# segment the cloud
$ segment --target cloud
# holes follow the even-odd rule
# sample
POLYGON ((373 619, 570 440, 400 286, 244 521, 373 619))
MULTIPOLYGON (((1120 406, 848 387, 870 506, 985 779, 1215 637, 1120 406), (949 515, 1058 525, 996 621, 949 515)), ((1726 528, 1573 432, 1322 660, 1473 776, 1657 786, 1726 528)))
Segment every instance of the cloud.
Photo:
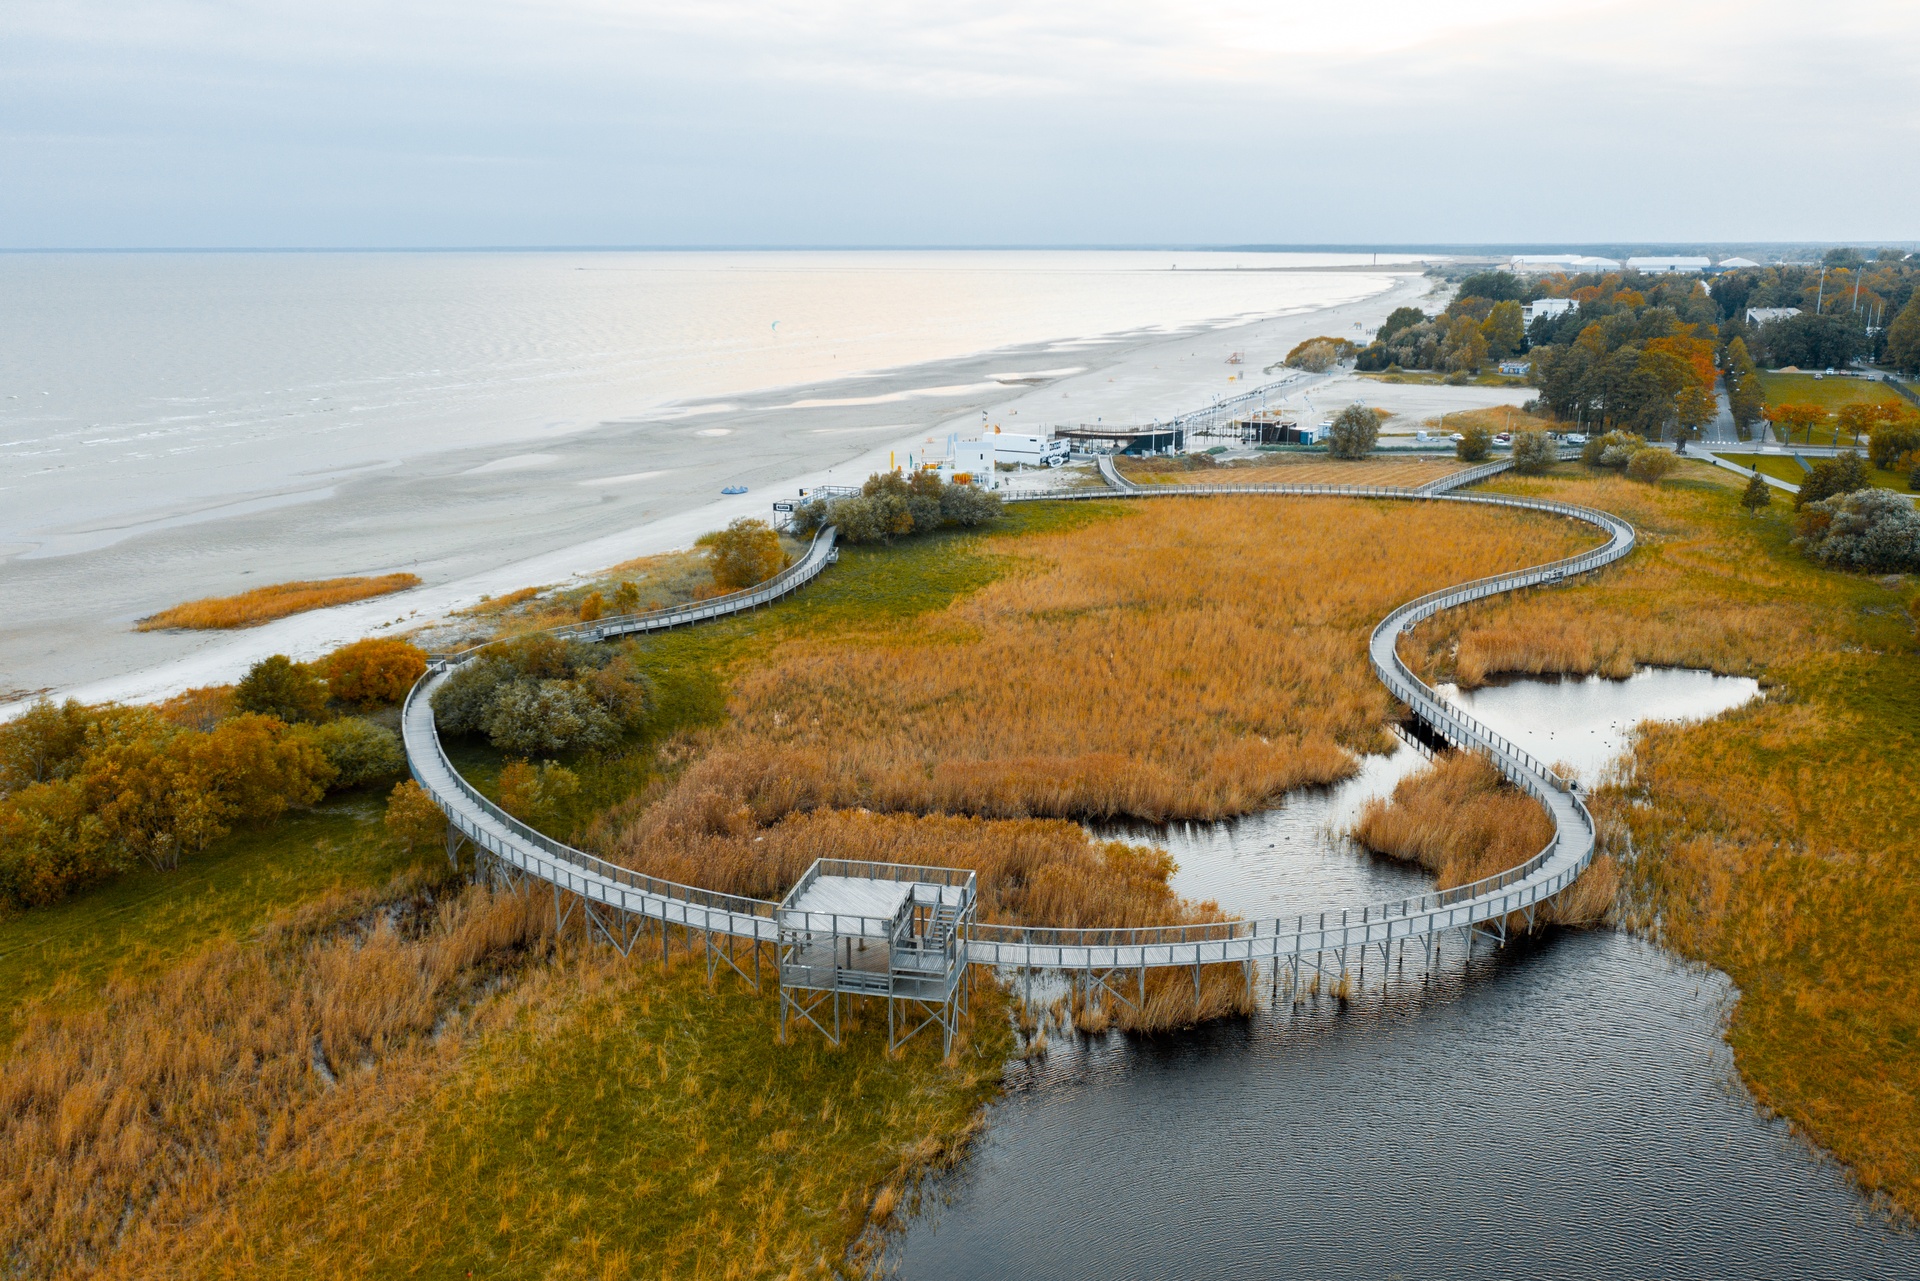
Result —
POLYGON ((1920 175, 1878 157, 1912 153, 1920 118, 1909 70, 1920 51, 1920 16, 1909 3, 1651 3, 1646 0, 1382 0, 1363 6, 1114 0, 1106 5, 957 0, 946 3, 546 0, 269 3, 264 0, 15 0, 0 15, 0 244, 929 243, 1450 240, 1592 238, 1913 236, 1920 175), (1841 156, 1854 161, 1840 201, 1832 183, 1794 179, 1797 158, 1826 175, 1841 156))

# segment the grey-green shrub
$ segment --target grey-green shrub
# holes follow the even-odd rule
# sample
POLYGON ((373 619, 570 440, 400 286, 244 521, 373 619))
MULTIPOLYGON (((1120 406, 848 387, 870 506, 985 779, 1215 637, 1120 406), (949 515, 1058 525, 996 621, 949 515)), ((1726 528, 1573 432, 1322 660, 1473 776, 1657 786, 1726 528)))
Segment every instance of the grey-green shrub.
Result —
POLYGON ((360 717, 345 717, 320 725, 295 726, 291 733, 312 743, 336 771, 329 790, 339 790, 374 782, 391 780, 406 772, 407 762, 399 737, 389 730, 360 717))

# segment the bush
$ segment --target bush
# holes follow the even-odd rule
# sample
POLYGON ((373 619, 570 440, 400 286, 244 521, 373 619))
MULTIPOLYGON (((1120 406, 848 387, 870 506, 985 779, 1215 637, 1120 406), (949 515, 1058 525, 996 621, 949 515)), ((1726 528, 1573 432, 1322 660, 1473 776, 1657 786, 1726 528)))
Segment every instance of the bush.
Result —
POLYGON ((328 697, 327 686, 307 665, 293 663, 286 655, 273 655, 254 664, 234 689, 234 705, 242 712, 274 717, 287 724, 325 720, 328 697))
POLYGON ((423 849, 437 847, 444 843, 448 825, 444 813, 415 781, 408 779, 396 785, 390 796, 384 819, 385 828, 401 847, 410 853, 423 849))
POLYGON ((623 734, 641 729, 652 704, 652 685, 628 652, 544 635, 523 638, 498 646, 458 668, 435 693, 432 707, 442 733, 484 733, 499 749, 522 755, 551 754, 613 746, 623 734))
POLYGON ((1856 451, 1848 450, 1834 457, 1817 460, 1802 480, 1795 498, 1796 509, 1829 498, 1867 488, 1869 484, 1862 459, 1856 451))
POLYGON ((1920 569, 1920 513, 1906 500, 1889 491, 1866 488, 1807 503, 1796 519, 1796 545, 1812 558, 1832 568, 1888 572, 1911 572, 1920 569))
POLYGON ((637 610, 639 599, 639 589, 632 581, 621 581, 616 585, 611 602, 614 613, 620 615, 632 614, 637 610))
POLYGON ((1359 349, 1348 339, 1322 336, 1304 340, 1293 347, 1282 362, 1288 367, 1303 369, 1308 372, 1324 372, 1340 362, 1355 357, 1359 349))
POLYGON ((1491 451, 1492 441, 1491 433, 1484 426, 1472 425, 1460 433, 1461 439, 1455 443, 1457 458, 1463 461, 1478 463, 1486 459, 1491 451))
POLYGON ((586 596, 582 601, 579 608, 579 618, 581 622, 593 622, 599 620, 607 610, 604 598, 600 592, 596 591, 586 596))
POLYGON ((1633 479, 1655 485, 1678 467, 1679 461, 1675 455, 1661 449, 1647 447, 1633 453, 1626 466, 1626 474, 1633 479))
POLYGON ((1514 470, 1526 474, 1539 474, 1548 470, 1557 460, 1557 450, 1544 432, 1536 431, 1521 431, 1514 434, 1512 446, 1512 459, 1514 470))
POLYGON ((1758 471, 1755 471, 1742 494, 1741 505, 1751 512, 1757 512, 1769 506, 1772 501, 1772 488, 1758 471))
POLYGON ((814 500, 795 512, 795 530, 808 533, 828 525, 834 526, 841 541, 856 544, 879 542, 945 527, 973 527, 1000 516, 1003 510, 1000 499, 990 492, 967 484, 947 484, 933 472, 916 472, 909 480, 893 473, 870 476, 859 495, 827 501, 814 500))
POLYGON ((34 784, 66 777, 83 758, 92 718, 88 708, 71 699, 57 705, 43 698, 14 720, 0 724, 0 798, 34 784))
POLYGON ((369 638, 346 645, 328 655, 318 664, 326 679, 328 694, 342 703, 363 707, 390 705, 400 702, 414 683, 424 674, 427 664, 426 653, 405 640, 369 638))
POLYGON ((499 806, 509 814, 536 827, 545 828, 557 822, 567 804, 579 792, 580 780, 574 772, 552 761, 537 768, 525 761, 514 761, 502 768, 498 780, 499 806))
POLYGON ((1590 438, 1582 450, 1582 460, 1589 465, 1613 468, 1624 468, 1636 452, 1645 448, 1646 443, 1643 438, 1633 433, 1615 430, 1590 438))
POLYGON ((740 518, 732 522, 725 530, 708 533, 700 538, 696 545, 706 549, 714 583, 730 591, 754 587, 779 572, 788 562, 777 533, 762 520, 740 518))
POLYGON ((335 773, 330 785, 333 791, 394 778, 407 770, 405 753, 398 736, 388 729, 358 717, 344 717, 323 725, 295 727, 291 735, 315 747, 335 773))
POLYGON ((1377 442, 1379 431, 1379 416, 1371 408, 1355 402, 1344 408, 1334 420, 1328 436, 1328 450, 1333 457, 1343 459, 1359 459, 1371 452, 1377 442))
POLYGON ((1869 457, 1874 466, 1884 469, 1892 469, 1897 460, 1920 449, 1920 427, 1909 423, 1876 424, 1877 429, 1872 431, 1869 440, 1869 457))
POLYGON ((613 747, 622 735, 619 724, 578 684, 562 681, 515 681, 499 689, 487 707, 482 726, 492 744, 503 751, 521 755, 548 754, 613 747))

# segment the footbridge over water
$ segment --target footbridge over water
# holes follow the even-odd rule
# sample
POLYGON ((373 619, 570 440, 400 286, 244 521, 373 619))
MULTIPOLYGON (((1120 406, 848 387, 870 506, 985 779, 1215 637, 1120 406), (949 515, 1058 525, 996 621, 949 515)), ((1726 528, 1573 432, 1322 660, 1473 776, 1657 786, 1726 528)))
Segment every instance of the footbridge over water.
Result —
MULTIPOLYGON (((941 938, 960 967, 981 964, 1024 971, 1065 971, 1129 1004, 1144 994, 1148 970, 1192 970, 1197 988, 1203 966, 1226 964, 1287 970, 1297 984, 1303 972, 1345 975, 1349 958, 1419 944, 1430 962, 1442 936, 1460 930, 1470 953, 1476 934, 1504 941, 1510 920, 1533 922, 1537 909, 1573 884, 1595 854, 1595 824, 1579 794, 1535 757, 1439 698, 1398 656, 1397 638, 1430 616, 1459 605, 1592 572, 1630 554, 1636 535, 1629 522, 1600 510, 1544 500, 1456 491, 1508 468, 1505 460, 1460 472, 1415 489, 1324 485, 1132 486, 1103 458, 1108 489, 1023 496, 1009 501, 1200 500, 1215 497, 1362 498, 1404 502, 1445 502, 1540 512, 1589 524, 1607 537, 1604 544, 1576 556, 1435 591, 1394 608, 1371 632, 1368 655, 1375 674, 1430 732, 1461 750, 1482 752, 1507 780, 1536 798, 1553 818, 1554 835, 1545 847, 1519 865, 1469 885, 1287 918, 1121 929, 1073 929, 977 922, 969 916, 941 938)), ((757 984, 763 946, 790 957, 832 957, 834 951, 782 928, 782 904, 672 882, 633 871, 556 841, 498 809, 457 772, 442 747, 430 707, 433 693, 473 651, 436 660, 410 693, 403 711, 403 736, 413 777, 448 815, 450 856, 460 840, 472 843, 488 874, 513 884, 551 890, 557 922, 579 911, 592 930, 625 954, 650 939, 667 955, 677 928, 683 948, 702 947, 711 976, 723 964, 757 984)), ((821 532, 796 564, 760 587, 690 606, 560 628, 558 634, 591 641, 657 631, 764 607, 812 581, 837 558, 831 528, 821 532)), ((857 993, 872 982, 853 950, 829 978, 809 959, 809 992, 857 993)), ((943 984, 943 1014, 931 1020, 951 1032, 951 1002, 964 987, 943 984)), ((918 901, 937 901, 940 891, 921 888, 918 901)), ((952 874, 928 869, 928 886, 952 874)), ((783 979, 783 1014, 792 995, 783 979)))

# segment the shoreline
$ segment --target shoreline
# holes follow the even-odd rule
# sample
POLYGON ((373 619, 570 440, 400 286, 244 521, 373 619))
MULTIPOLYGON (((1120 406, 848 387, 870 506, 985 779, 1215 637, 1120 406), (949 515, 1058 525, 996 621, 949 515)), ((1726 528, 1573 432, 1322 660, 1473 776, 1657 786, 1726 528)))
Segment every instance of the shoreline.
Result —
POLYGON ((308 659, 356 638, 431 624, 486 595, 566 581, 626 559, 684 548, 701 534, 740 516, 766 516, 771 502, 801 486, 843 482, 885 468, 890 457, 944 452, 944 437, 995 421, 1015 430, 1073 421, 1167 417, 1249 384, 1301 338, 1373 323, 1431 288, 1416 266, 1382 265, 1383 287, 1355 301, 1287 310, 1257 319, 1024 344, 896 369, 680 402, 657 412, 500 446, 456 450, 389 466, 348 468, 286 487, 300 496, 265 495, 219 506, 243 509, 230 516, 183 514, 99 548, 7 564, 9 594, 36 602, 12 613, 0 719, 11 718, 40 698, 133 702, 157 700, 194 686, 227 683, 268 653, 308 659), (134 619, 187 600, 290 579, 398 571, 418 573, 424 586, 376 600, 306 613, 240 632, 131 632, 134 619), (715 500, 722 484, 746 484, 748 494, 715 500), (715 449, 716 442, 735 435, 741 450, 715 449), (1226 355, 1244 350, 1246 363, 1228 367, 1226 355))

